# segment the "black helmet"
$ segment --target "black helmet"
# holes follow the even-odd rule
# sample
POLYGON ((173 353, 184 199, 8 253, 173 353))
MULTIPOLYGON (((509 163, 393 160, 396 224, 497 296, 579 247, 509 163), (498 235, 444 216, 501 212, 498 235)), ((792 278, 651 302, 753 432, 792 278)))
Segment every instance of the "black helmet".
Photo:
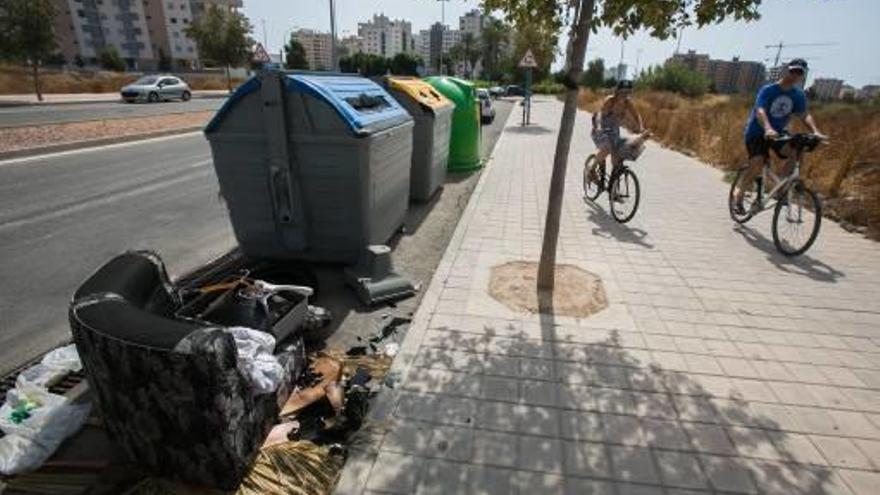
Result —
POLYGON ((633 82, 630 80, 623 79, 623 80, 618 81, 616 87, 617 90, 632 90, 633 88, 633 82))

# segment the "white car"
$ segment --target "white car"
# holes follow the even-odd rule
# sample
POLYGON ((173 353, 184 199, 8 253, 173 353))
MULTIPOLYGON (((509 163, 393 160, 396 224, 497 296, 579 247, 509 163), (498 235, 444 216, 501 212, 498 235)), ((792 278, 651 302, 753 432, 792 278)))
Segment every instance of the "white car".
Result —
POLYGON ((477 96, 480 103, 480 116, 482 125, 490 124, 494 121, 495 115, 495 110, 492 104, 492 100, 489 91, 486 89, 481 88, 476 90, 477 96))

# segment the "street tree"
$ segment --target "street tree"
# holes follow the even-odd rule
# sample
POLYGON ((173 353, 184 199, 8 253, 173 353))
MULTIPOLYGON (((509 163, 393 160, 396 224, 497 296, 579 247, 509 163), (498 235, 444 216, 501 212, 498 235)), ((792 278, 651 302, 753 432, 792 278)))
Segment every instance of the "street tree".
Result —
POLYGON ((56 9, 52 0, 0 0, 0 59, 30 66, 32 75, 34 91, 39 102, 43 100, 40 78, 40 66, 52 56, 57 47, 54 34, 54 24, 56 9))
POLYGON ((462 48, 462 55, 466 65, 467 77, 472 80, 474 76, 474 69, 482 54, 481 44, 479 39, 469 32, 463 34, 461 42, 462 48))
POLYGON ((417 76, 418 74, 418 66, 422 63, 420 58, 410 54, 401 52, 392 57, 389 62, 389 67, 392 74, 398 75, 417 76))
POLYGON ((607 26, 615 34, 624 38, 644 28, 654 38, 667 39, 681 27, 695 24, 700 27, 732 18, 749 21, 759 18, 758 8, 762 0, 480 0, 485 11, 501 10, 518 31, 524 26, 532 26, 555 32, 568 25, 569 37, 565 57, 565 98, 553 164, 541 256, 538 270, 537 290, 550 292, 554 288, 556 257, 566 170, 577 107, 578 84, 583 68, 589 34, 607 26))
POLYGON ((309 65, 305 50, 301 43, 296 39, 295 35, 292 34, 287 45, 285 45, 285 64, 288 69, 308 69, 309 65))
POLYGON ((185 30, 185 34, 196 43, 200 56, 204 61, 225 67, 225 71, 228 91, 232 92, 230 70, 231 66, 240 66, 248 62, 252 55, 252 48, 255 42, 250 36, 252 26, 247 18, 241 13, 216 6, 211 6, 199 19, 191 23, 185 30))
POLYGON ((605 80, 604 75, 605 71, 604 60, 600 58, 596 58, 588 63, 586 70, 581 78, 581 85, 591 89, 597 89, 602 88, 605 80))
POLYGON ((489 80, 495 80, 499 78, 500 74, 500 65, 504 55, 504 51, 509 42, 509 36, 510 28, 502 21, 493 17, 489 17, 481 33, 481 41, 483 65, 484 72, 489 80))

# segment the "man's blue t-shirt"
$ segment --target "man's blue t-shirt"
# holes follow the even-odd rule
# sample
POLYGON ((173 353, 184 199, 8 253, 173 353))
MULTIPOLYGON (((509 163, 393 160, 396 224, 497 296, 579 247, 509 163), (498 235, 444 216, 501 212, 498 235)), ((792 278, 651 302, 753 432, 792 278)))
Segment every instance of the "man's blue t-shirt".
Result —
POLYGON ((779 83, 774 82, 763 86, 758 92, 755 105, 751 111, 745 131, 745 140, 749 140, 764 135, 764 130, 759 121, 756 111, 759 107, 764 108, 771 126, 778 132, 782 132, 788 125, 791 115, 805 112, 807 104, 804 91, 796 86, 784 91, 779 83))

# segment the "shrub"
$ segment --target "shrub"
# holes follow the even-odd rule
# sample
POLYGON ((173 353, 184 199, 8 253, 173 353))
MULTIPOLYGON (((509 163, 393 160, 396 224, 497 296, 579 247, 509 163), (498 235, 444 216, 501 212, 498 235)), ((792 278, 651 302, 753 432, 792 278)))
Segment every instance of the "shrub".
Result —
POLYGON ((99 53, 99 63, 102 68, 118 72, 124 72, 126 69, 126 65, 115 48, 111 46, 107 46, 99 53))
POLYGON ((711 82, 708 78, 678 63, 668 63, 662 66, 651 67, 642 73, 636 83, 638 88, 659 91, 667 91, 681 94, 691 97, 701 96, 707 92, 710 86, 711 82))
POLYGON ((532 85, 532 92, 536 94, 560 94, 565 91, 565 87, 561 84, 557 82, 552 79, 545 79, 532 85))

